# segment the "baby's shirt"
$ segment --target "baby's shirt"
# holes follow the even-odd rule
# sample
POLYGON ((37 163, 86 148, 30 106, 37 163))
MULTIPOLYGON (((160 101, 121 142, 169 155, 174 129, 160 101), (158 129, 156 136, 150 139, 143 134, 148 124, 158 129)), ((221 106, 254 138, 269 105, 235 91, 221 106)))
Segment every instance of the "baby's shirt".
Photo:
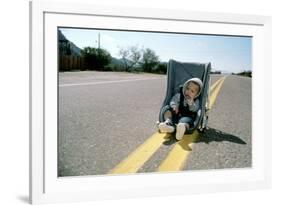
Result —
MULTIPOLYGON (((184 98, 183 106, 185 107, 189 107, 189 110, 193 112, 197 112, 199 109, 199 100, 200 99, 196 98, 191 105, 188 105, 187 100, 184 98)), ((180 93, 176 93, 178 94, 175 94, 172 98, 170 102, 170 106, 173 107, 179 107, 180 103, 180 93)))

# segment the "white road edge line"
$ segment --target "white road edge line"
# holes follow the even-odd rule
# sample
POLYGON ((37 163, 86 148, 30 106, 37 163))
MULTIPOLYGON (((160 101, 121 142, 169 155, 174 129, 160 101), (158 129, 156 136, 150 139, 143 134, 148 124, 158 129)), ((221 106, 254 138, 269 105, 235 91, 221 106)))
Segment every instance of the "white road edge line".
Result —
POLYGON ((64 87, 77 86, 92 85, 107 84, 116 83, 129 82, 140 81, 149 80, 162 79, 166 77, 156 77, 158 78, 154 77, 156 78, 140 78, 132 79, 122 80, 108 81, 96 82, 80 83, 64 84, 60 84, 59 87, 64 87))

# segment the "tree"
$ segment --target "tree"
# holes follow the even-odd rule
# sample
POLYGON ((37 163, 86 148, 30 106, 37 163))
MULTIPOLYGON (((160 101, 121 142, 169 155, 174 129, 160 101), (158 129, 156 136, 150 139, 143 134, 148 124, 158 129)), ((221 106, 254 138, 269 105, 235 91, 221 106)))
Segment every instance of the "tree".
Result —
POLYGON ((155 72, 161 74, 166 74, 167 72, 167 63, 165 62, 160 62, 156 67, 155 72))
POLYGON ((143 49, 143 51, 142 58, 140 63, 144 72, 155 72, 160 62, 159 63, 159 58, 153 50, 149 48, 145 48, 147 49, 143 49))
POLYGON ((84 57, 86 69, 95 70, 105 70, 106 65, 108 65, 109 64, 111 60, 111 56, 109 52, 104 49, 90 47, 86 47, 82 50, 81 51, 81 55, 84 57))
POLYGON ((245 71, 235 74, 238 75, 249 77, 252 77, 252 71, 250 70, 245 70, 245 71))
POLYGON ((140 62, 141 56, 141 52, 138 48, 137 46, 131 46, 126 49, 122 48, 119 51, 119 56, 121 56, 123 64, 125 68, 125 71, 131 71, 135 69, 140 62))
MULTIPOLYGON (((130 71, 135 70, 139 68, 141 71, 148 72, 158 72, 160 62, 159 58, 153 50, 149 48, 143 49, 140 50, 137 46, 131 46, 126 49, 122 48, 119 51, 119 56, 121 56, 123 64, 126 72, 130 71)), ((163 65, 162 67, 159 69, 163 69, 163 65)))

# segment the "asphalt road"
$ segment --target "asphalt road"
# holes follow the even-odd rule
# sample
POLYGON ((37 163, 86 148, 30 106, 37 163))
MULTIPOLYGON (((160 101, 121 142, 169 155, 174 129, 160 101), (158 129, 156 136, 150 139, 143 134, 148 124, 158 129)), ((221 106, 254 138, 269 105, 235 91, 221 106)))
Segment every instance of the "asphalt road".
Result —
MULTIPOLYGON (((59 176, 98 175, 106 174, 131 153, 156 131, 156 123, 161 105, 166 91, 166 77, 162 75, 90 72, 74 72, 72 73, 59 73, 59 109, 58 154, 59 176)), ((225 80, 210 113, 209 129, 204 135, 200 135, 193 144, 192 149, 184 165, 183 170, 194 170, 251 167, 251 79, 237 76, 228 76, 225 80)), ((137 172, 154 172, 177 142, 172 140, 168 143, 164 143, 137 172)), ((212 83, 222 77, 215 74, 212 78, 212 83)))

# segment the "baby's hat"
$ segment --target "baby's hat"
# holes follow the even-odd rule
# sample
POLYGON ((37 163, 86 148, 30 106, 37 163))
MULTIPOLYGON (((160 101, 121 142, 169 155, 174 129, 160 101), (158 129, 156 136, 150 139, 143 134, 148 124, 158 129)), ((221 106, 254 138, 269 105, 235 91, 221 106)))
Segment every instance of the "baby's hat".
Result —
POLYGON ((202 81, 198 78, 192 78, 188 80, 184 83, 182 91, 183 91, 183 95, 184 93, 187 88, 187 86, 189 82, 193 82, 199 86, 199 90, 196 96, 195 97, 195 98, 199 96, 202 90, 203 86, 203 85, 202 81))

